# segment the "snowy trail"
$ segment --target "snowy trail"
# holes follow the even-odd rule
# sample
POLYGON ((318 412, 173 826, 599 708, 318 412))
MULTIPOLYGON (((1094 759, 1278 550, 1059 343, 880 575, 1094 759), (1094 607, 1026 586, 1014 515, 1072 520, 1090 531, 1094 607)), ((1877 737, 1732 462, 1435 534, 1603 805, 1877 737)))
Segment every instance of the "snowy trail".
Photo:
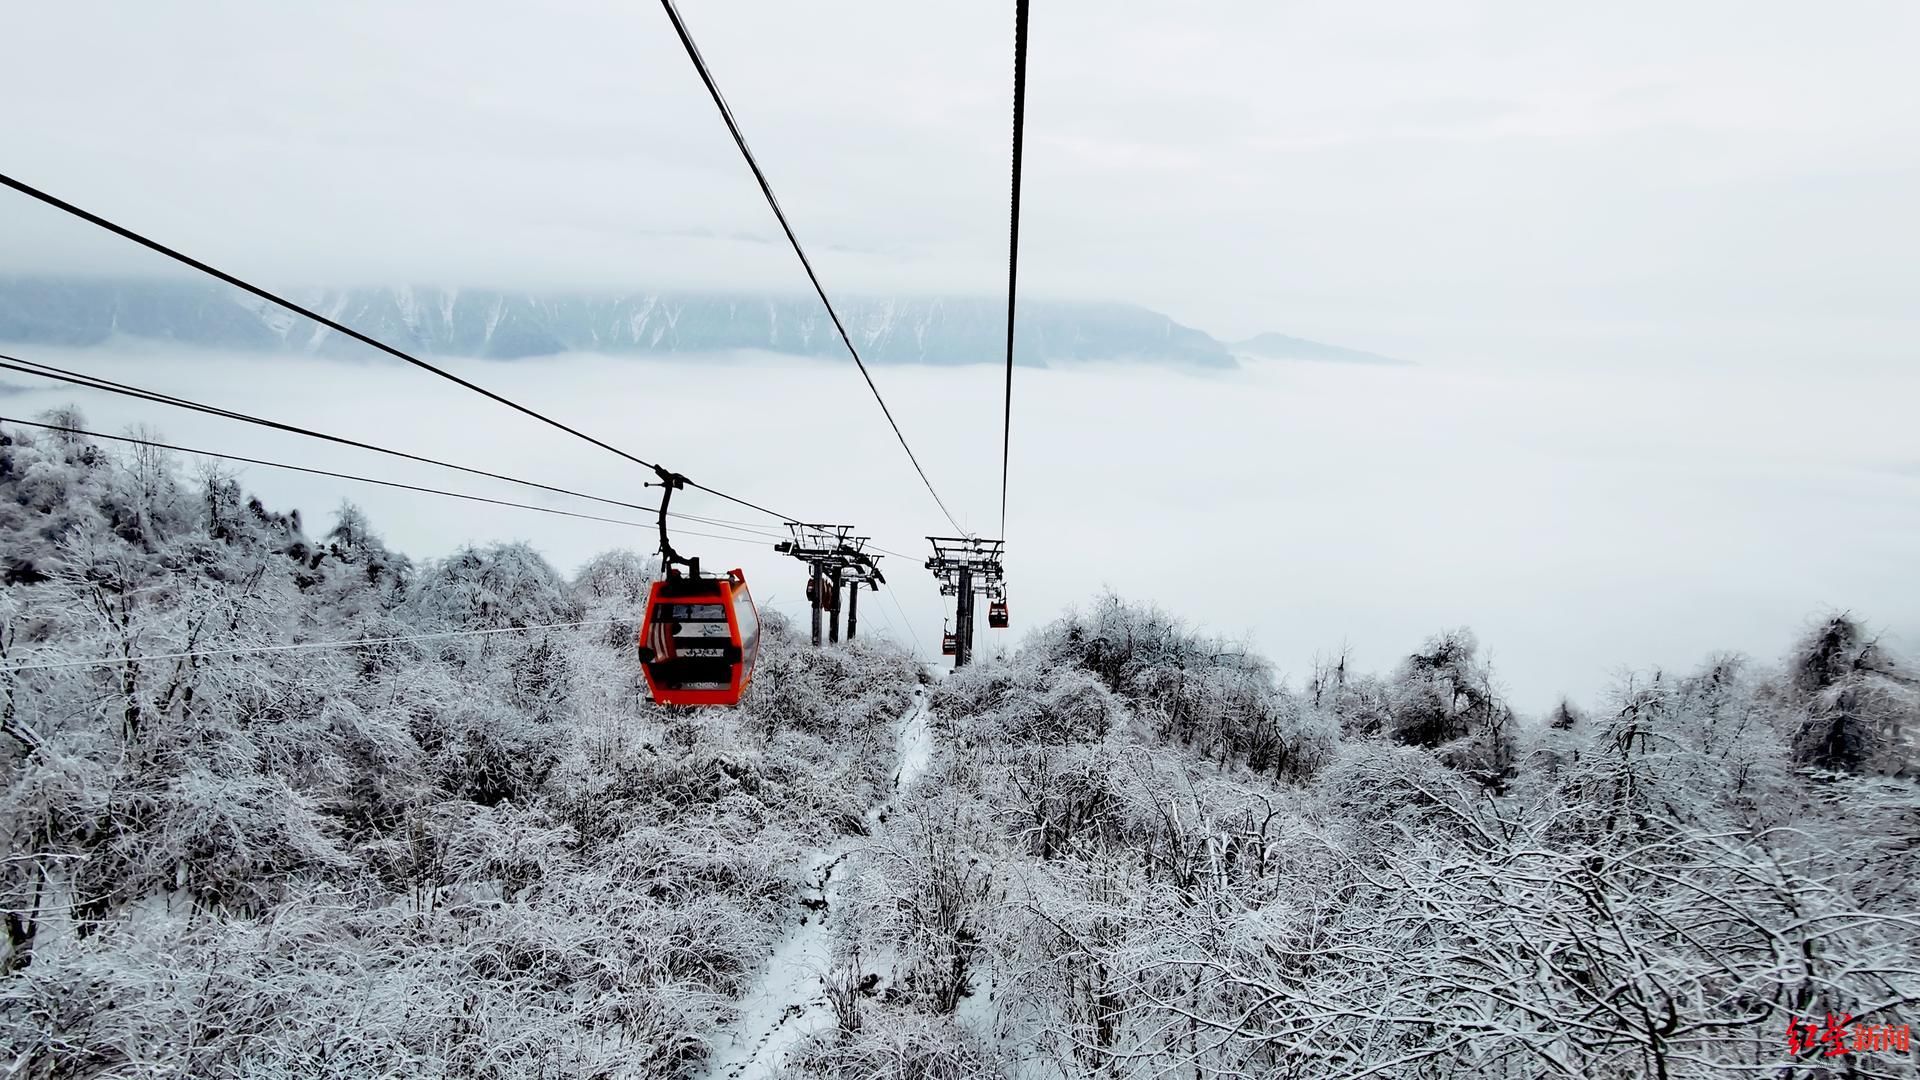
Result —
MULTIPOLYGON (((703 1075, 706 1080, 767 1080, 777 1074, 792 1049, 811 1034, 833 1025, 834 1015, 825 998, 821 977, 830 964, 833 935, 832 919, 841 881, 835 874, 863 838, 846 837, 816 853, 807 870, 802 894, 803 920, 779 941, 750 991, 741 1000, 741 1017, 716 1037, 703 1075)), ((892 793, 869 808, 866 817, 870 827, 877 824, 899 793, 906 790, 927 768, 934 747, 923 693, 902 723, 898 735, 898 765, 892 793)))

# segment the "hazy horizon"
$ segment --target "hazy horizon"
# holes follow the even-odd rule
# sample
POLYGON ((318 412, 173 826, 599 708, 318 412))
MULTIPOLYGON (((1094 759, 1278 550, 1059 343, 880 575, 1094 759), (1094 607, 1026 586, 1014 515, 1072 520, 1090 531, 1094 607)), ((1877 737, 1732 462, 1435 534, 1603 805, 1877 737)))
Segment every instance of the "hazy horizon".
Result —
MULTIPOLYGON (((1772 659, 1819 612, 1845 608, 1898 636, 1920 635, 1920 573, 1909 544, 1920 531, 1920 458, 1904 423, 1920 379, 1874 380, 1804 371, 1743 380, 1671 379, 1653 395, 1636 375, 1273 363, 1208 373, 1098 364, 1021 371, 1014 401, 1015 464, 1007 520, 1012 631, 981 637, 1004 645, 1108 587, 1217 634, 1244 638, 1297 683, 1316 655, 1350 644, 1361 667, 1385 671, 1433 632, 1471 625, 1522 709, 1543 711, 1563 692, 1592 703, 1620 668, 1690 668, 1722 649, 1772 659)), ((894 553, 881 562, 913 629, 885 597, 862 598, 863 634, 891 632, 932 660, 944 608, 923 568, 926 534, 948 531, 844 362, 757 354, 647 361, 576 354, 531 362, 448 361, 461 374, 709 485, 808 519, 851 522, 894 553), (680 413, 734 422, 689 428, 680 413)), ((354 363, 148 347, 72 350, 35 346, 23 356, 370 441, 647 505, 656 497, 632 465, 397 364, 354 363)), ((651 532, 247 467, 242 484, 323 532, 342 499, 362 506, 390 545, 416 558, 443 556, 465 544, 526 539, 566 574, 603 549, 652 550, 651 532)), ((888 367, 885 392, 933 480, 966 529, 997 533, 999 382, 994 370, 888 367)), ((38 387, 0 400, 9 417, 77 401, 95 431, 145 424, 180 444, 562 507, 536 493, 105 395, 38 387)), ((687 541, 713 567, 744 566, 762 602, 803 618, 802 571, 762 541, 687 541)), ((738 506, 688 493, 675 508, 718 518, 752 520, 738 506)))

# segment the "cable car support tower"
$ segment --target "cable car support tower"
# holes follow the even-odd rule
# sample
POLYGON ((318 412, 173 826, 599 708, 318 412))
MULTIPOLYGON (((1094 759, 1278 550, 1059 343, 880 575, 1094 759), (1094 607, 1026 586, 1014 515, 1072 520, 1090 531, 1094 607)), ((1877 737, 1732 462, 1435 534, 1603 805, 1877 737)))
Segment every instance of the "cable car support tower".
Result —
POLYGON ((974 639, 975 596, 983 592, 995 601, 1004 596, 1004 540, 973 537, 928 537, 935 554, 924 564, 940 584, 940 594, 955 596, 956 610, 952 644, 955 668, 964 667, 972 658, 974 639))
POLYGON ((838 643, 840 639, 840 614, 844 589, 851 585, 851 595, 847 597, 847 640, 853 640, 857 632, 857 606, 860 587, 864 585, 875 591, 886 582, 876 563, 880 557, 864 550, 870 537, 852 535, 854 526, 811 523, 788 523, 793 538, 774 545, 774 550, 806 563, 810 574, 806 591, 810 603, 812 644, 817 647, 822 644, 822 612, 828 615, 828 643, 838 643))

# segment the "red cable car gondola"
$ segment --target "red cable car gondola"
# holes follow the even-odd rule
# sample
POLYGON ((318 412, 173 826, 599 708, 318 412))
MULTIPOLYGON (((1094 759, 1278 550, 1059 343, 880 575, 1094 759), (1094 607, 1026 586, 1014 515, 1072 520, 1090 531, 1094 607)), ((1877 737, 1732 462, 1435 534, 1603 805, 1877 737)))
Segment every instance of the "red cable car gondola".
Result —
POLYGON ((758 614, 741 571, 735 568, 724 578, 671 576, 652 585, 639 638, 643 672, 653 701, 669 705, 735 705, 751 683, 759 640, 758 614))
POLYGON ((942 656, 958 656, 958 635, 950 630, 946 630, 943 634, 942 649, 942 656))
POLYGON ((684 478, 659 468, 665 488, 660 513, 661 552, 665 576, 652 584, 637 636, 638 653, 649 694, 655 703, 681 706, 736 705, 751 683, 759 642, 759 619, 741 570, 733 569, 723 579, 701 575, 698 558, 682 559, 672 548, 666 532, 666 510, 672 491, 684 484, 684 478))
POLYGON ((1007 606, 1004 600, 995 599, 990 602, 988 618, 990 628, 1003 629, 1009 627, 1009 618, 1007 606))

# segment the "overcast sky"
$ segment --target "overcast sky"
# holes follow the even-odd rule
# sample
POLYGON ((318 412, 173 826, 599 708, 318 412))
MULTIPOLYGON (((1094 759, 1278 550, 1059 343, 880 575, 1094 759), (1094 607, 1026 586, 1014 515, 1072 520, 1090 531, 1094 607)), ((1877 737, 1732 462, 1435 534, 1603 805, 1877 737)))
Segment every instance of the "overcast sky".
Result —
MULTIPOLYGON (((1139 301, 1228 339, 1271 328, 1435 362, 1722 364, 1896 361, 1913 358, 1920 279, 1920 99, 1913 74, 1920 6, 1906 2, 1157 4, 1039 0, 1033 19, 1023 279, 1035 293, 1139 301)), ((521 286, 804 288, 803 280, 657 5, 645 2, 271 4, 190 0, 149 3, 13 4, 1 36, 0 168, 273 285, 424 283, 521 286)), ((993 292, 1004 287, 1011 3, 686 2, 684 14, 832 290, 993 292)), ((159 269, 151 262, 11 195, 0 201, 0 270, 159 269)))

